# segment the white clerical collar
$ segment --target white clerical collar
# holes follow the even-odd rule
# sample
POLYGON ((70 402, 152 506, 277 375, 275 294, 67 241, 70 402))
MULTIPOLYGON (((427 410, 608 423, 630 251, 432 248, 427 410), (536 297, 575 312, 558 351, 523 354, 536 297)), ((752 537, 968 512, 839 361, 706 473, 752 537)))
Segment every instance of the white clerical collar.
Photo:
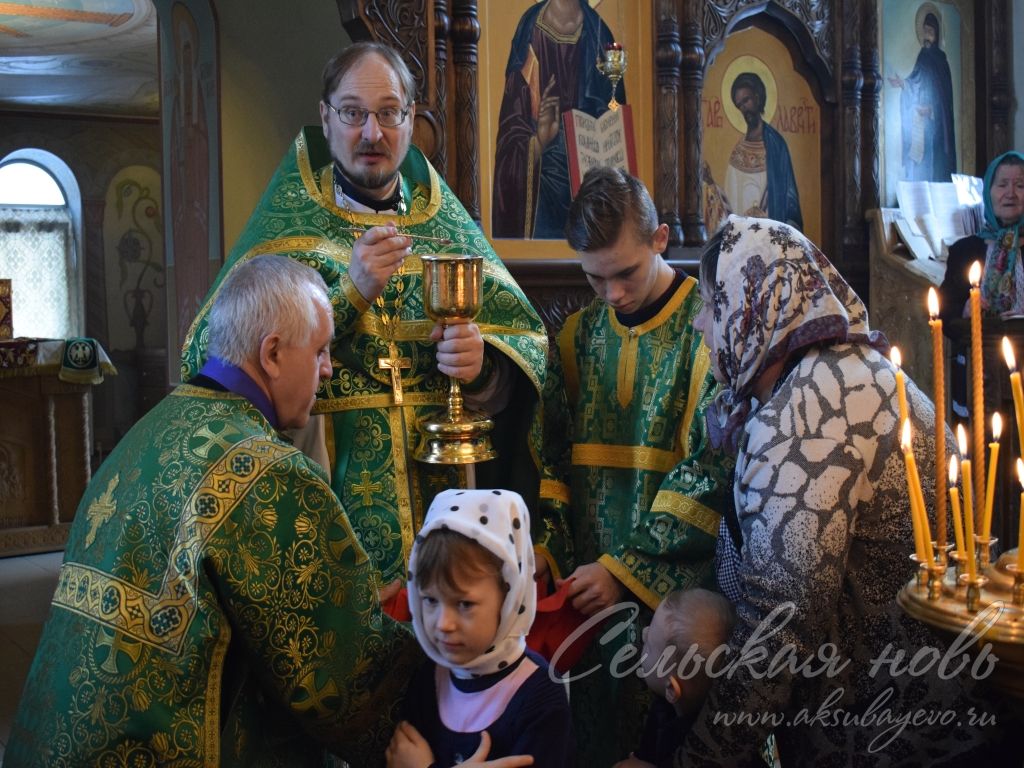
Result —
POLYGON ((338 207, 352 212, 365 214, 400 215, 398 211, 393 208, 380 211, 375 210, 344 194, 339 187, 335 186, 335 202, 338 207))
POLYGON ((400 216, 407 214, 408 207, 403 194, 402 177, 400 173, 396 175, 392 193, 386 198, 378 200, 372 200, 361 194, 349 180, 343 174, 336 162, 333 168, 333 175, 336 205, 348 211, 369 214, 396 214, 400 216))

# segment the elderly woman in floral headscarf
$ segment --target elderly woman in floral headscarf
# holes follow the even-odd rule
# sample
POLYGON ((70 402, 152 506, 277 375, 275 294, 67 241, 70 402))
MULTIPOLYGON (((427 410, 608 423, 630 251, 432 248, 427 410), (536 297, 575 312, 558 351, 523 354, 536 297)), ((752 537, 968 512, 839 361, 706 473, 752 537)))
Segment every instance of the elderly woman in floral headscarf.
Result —
MULTIPOLYGON (((920 709, 967 711, 962 680, 940 681, 933 668, 925 675, 894 674, 887 662, 871 664, 903 649, 911 656, 922 647, 946 648, 925 626, 906 617, 894 602, 899 589, 912 578, 913 537, 905 471, 899 443, 895 369, 888 359, 885 337, 869 329, 865 306, 820 251, 798 231, 780 222, 731 216, 703 253, 700 284, 705 306, 696 323, 711 352, 713 370, 724 388, 708 417, 712 440, 737 453, 734 521, 720 533, 719 574, 723 591, 736 604, 738 621, 729 643, 729 661, 735 661, 745 646, 767 651, 758 661, 738 662, 732 673, 718 678, 676 765, 756 764, 758 748, 774 727, 783 766, 850 765, 860 755, 879 765, 932 765, 954 760, 975 746, 981 735, 955 723, 887 730, 887 724, 844 724, 843 714, 888 709, 895 718, 920 709), (729 723, 721 717, 740 713, 748 719, 729 723)), ((934 407, 911 381, 906 386, 914 433, 913 444, 930 509, 934 484, 934 407)))
POLYGON ((959 317, 966 311, 969 295, 967 275, 971 263, 978 260, 983 266, 981 289, 982 305, 992 314, 1024 314, 1024 265, 1021 258, 1021 247, 1024 234, 1024 154, 1010 150, 993 160, 986 170, 983 189, 984 223, 978 234, 963 238, 950 247, 945 276, 941 289, 943 316, 950 319, 959 317))
MULTIPOLYGON (((944 280, 940 288, 941 314, 945 328, 956 342, 960 342, 958 326, 950 322, 966 315, 969 296, 968 270, 975 260, 983 265, 982 281, 980 287, 983 310, 992 315, 1024 315, 1024 261, 1021 256, 1021 246, 1024 239, 1024 154, 1010 150, 991 162, 985 173, 983 190, 984 224, 978 233, 961 239, 950 247, 944 280)), ((966 353, 961 344, 953 349, 952 388, 953 412, 961 418, 967 418, 966 353)))

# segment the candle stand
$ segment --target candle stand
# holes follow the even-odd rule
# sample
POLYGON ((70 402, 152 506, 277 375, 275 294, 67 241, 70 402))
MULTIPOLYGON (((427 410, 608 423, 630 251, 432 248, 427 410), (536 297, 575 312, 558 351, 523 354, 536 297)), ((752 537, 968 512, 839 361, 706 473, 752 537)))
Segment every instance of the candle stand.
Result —
POLYGON ((999 660, 994 672, 987 680, 997 689, 1024 703, 1024 573, 1018 572, 1016 566, 1016 550, 1005 553, 972 581, 966 572, 957 577, 957 565, 937 566, 931 570, 921 567, 925 577, 912 579, 899 593, 896 601, 907 614, 934 627, 950 637, 954 637, 973 624, 971 634, 975 639, 974 648, 989 642, 999 660))
MULTIPOLYGON (((962 531, 957 529, 957 537, 970 541, 962 556, 944 540, 941 547, 932 542, 934 565, 930 566, 912 554, 917 570, 897 596, 897 602, 909 616, 926 623, 951 639, 966 631, 971 640, 969 648, 978 653, 988 643, 998 661, 985 683, 1010 697, 1014 708, 1024 716, 1024 569, 1019 569, 1018 549, 1009 550, 992 561, 998 539, 977 524, 970 526, 965 518, 962 531)), ((965 321, 954 326, 955 333, 973 344, 970 382, 984 382, 981 387, 973 386, 972 411, 983 421, 985 412, 1015 413, 1022 404, 1013 402, 1001 350, 1003 335, 1008 336, 1011 347, 1024 350, 1024 322, 985 318, 983 335, 965 321), (980 389, 984 389, 984 403, 980 402, 980 389)), ((1014 543, 1019 538, 1014 523, 1018 493, 1024 485, 1024 475, 1018 478, 1012 470, 1013 461, 1024 449, 1024 442, 1019 434, 1021 413, 1008 420, 1009 434, 1004 436, 1003 451, 998 451, 997 466, 989 481, 995 518, 988 513, 989 523, 1004 542, 1014 543)), ((964 504, 964 515, 971 514, 973 524, 983 520, 978 510, 984 496, 975 491, 973 505, 964 504)), ((986 455, 978 432, 971 448, 962 441, 960 451, 969 453, 971 459, 986 455)), ((959 515, 960 501, 954 501, 952 512, 959 515)), ((936 402, 936 408, 944 408, 946 403, 936 402)), ((1024 526, 1020 526, 1019 536, 1024 536, 1024 526)), ((974 481, 982 474, 979 467, 974 481)))

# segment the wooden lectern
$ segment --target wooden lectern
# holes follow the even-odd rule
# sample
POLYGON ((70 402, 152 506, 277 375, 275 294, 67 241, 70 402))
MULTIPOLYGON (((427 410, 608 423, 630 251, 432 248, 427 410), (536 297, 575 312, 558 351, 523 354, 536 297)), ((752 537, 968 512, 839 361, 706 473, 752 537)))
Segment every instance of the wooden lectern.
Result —
MULTIPOLYGON (((22 338, 0 342, 0 470, 0 557, 63 549, 82 494, 91 477, 91 383, 63 379, 59 360, 65 346, 64 340, 43 340, 22 338)), ((105 352, 96 345, 99 360, 98 371, 108 375, 116 373, 105 352)))

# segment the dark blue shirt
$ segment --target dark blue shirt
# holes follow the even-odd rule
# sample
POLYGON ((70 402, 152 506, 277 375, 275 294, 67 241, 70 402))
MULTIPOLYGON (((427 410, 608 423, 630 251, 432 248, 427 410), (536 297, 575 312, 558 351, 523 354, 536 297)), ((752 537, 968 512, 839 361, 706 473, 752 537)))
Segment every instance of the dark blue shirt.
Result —
MULTIPOLYGON (((513 755, 530 755, 534 757, 534 768, 565 768, 573 764, 574 744, 569 706, 564 686, 550 679, 547 661, 528 649, 525 654, 539 667, 516 692, 499 718, 486 728, 491 738, 491 749, 486 759, 490 760, 513 755)), ((480 746, 480 732, 457 732, 449 730, 441 720, 438 708, 438 697, 435 681, 435 664, 431 662, 421 667, 410 681, 404 705, 403 717, 414 726, 430 745, 437 768, 448 768, 469 758, 480 746)), ((517 668, 518 663, 496 674, 470 680, 452 679, 457 688, 464 691, 481 691, 495 684, 517 668)))

